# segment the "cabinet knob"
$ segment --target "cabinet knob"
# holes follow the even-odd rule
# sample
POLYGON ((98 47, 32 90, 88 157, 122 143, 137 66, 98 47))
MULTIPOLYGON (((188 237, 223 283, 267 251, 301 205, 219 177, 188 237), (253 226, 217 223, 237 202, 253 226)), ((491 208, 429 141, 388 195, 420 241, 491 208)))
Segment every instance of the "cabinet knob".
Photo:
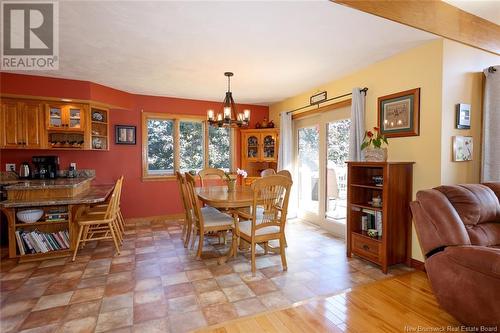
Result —
POLYGON ((365 250, 369 250, 369 246, 365 244, 363 246, 364 251, 365 250))

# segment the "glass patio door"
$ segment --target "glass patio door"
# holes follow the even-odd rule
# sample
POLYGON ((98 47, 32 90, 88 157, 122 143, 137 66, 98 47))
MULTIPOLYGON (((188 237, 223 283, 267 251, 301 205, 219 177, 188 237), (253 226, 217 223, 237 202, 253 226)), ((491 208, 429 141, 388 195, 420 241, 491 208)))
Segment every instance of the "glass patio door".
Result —
POLYGON ((345 163, 348 158, 350 117, 350 106, 325 112, 306 118, 294 120, 296 176, 297 182, 297 217, 310 221, 331 232, 341 237, 345 237, 346 219, 347 208, 346 201, 347 168, 345 163))

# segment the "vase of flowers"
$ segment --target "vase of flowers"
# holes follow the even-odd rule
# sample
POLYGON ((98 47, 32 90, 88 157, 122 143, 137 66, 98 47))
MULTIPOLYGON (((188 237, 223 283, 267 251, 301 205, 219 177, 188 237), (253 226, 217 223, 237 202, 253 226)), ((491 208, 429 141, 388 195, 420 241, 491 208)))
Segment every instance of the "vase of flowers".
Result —
POLYGON ((361 146, 361 150, 363 151, 364 159, 366 161, 372 161, 381 162, 387 160, 387 148, 381 146, 385 143, 387 146, 388 144, 387 138, 384 135, 380 133, 380 129, 374 126, 373 131, 365 131, 363 142, 361 146))
POLYGON ((228 190, 228 192, 234 192, 235 190, 236 184, 238 177, 246 178, 248 173, 244 170, 238 168, 235 173, 233 172, 226 172, 226 179, 228 190))

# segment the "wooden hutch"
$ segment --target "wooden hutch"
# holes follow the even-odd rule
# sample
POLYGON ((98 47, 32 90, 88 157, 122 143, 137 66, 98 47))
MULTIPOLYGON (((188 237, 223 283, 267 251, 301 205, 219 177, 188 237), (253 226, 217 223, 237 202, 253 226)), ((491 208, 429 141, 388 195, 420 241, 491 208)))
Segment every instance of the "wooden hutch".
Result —
POLYGON ((380 266, 383 272, 387 273, 389 265, 404 263, 410 267, 411 253, 411 218, 409 203, 412 198, 413 166, 414 162, 347 162, 348 166, 347 211, 347 257, 355 254, 380 266), (367 230, 369 226, 364 225, 363 220, 370 224, 371 220, 375 223, 371 228, 379 231, 378 235, 374 237, 369 236, 367 230), (381 198, 381 205, 374 205, 372 199, 377 197, 381 198))
POLYGON ((241 168, 248 172, 248 176, 245 180, 245 184, 250 184, 256 179, 260 177, 260 173, 262 170, 270 168, 275 170, 277 169, 279 140, 279 129, 275 128, 268 128, 264 129, 247 129, 241 130, 241 140, 242 144, 241 155, 241 168))

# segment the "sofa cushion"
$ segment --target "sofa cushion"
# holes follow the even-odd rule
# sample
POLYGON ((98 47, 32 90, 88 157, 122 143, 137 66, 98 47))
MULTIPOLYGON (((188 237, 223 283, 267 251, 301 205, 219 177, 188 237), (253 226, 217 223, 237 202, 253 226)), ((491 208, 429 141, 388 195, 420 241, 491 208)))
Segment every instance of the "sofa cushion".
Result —
POLYGON ((496 223, 483 223, 475 225, 467 225, 466 228, 468 234, 472 245, 476 245, 492 247, 496 247, 500 246, 500 223, 496 223))
POLYGON ((493 222, 498 222, 500 217, 500 206, 498 198, 490 188, 484 185, 478 184, 464 184, 466 185, 440 186, 435 189, 444 194, 456 210, 462 221, 466 225, 476 225, 480 223, 493 222))

